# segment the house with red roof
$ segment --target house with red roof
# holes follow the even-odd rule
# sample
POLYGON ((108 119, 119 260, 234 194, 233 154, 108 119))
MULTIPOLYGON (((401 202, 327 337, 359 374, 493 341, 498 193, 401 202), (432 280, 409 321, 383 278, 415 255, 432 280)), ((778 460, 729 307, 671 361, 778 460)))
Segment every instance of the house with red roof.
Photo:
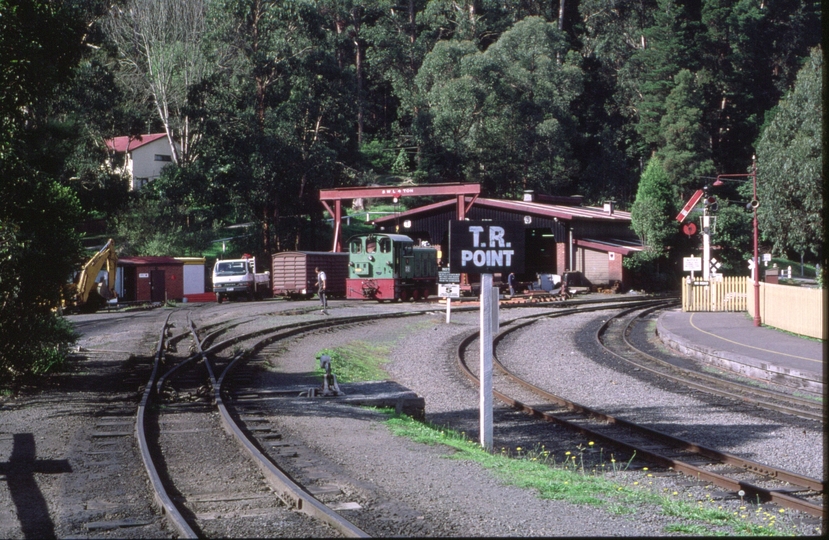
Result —
POLYGON ((174 163, 173 152, 165 132, 144 135, 115 137, 104 141, 110 153, 110 167, 119 174, 125 174, 130 178, 130 191, 140 189, 148 183, 159 177, 164 166, 174 163))

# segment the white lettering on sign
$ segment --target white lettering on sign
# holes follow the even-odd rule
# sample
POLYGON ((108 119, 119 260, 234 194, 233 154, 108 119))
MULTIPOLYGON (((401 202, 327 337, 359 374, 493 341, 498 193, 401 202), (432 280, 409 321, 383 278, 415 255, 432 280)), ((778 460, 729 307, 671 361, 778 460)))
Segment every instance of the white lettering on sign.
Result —
MULTIPOLYGON (((461 250, 461 263, 465 268, 469 262, 474 267, 495 266, 511 266, 514 250, 510 249, 477 249, 473 250, 461 250)), ((512 246, 510 242, 505 241, 505 231, 503 227, 493 226, 488 228, 488 237, 486 242, 482 242, 481 236, 484 231, 484 227, 480 226, 470 226, 469 230, 473 237, 473 247, 478 248, 508 248, 512 246)))

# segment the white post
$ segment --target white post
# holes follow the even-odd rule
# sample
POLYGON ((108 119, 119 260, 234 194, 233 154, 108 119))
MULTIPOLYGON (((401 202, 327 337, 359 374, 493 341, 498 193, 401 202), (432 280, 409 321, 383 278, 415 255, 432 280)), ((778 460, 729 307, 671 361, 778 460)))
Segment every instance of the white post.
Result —
POLYGON ((492 317, 491 313, 493 288, 493 274, 481 274, 480 323, 479 341, 480 345, 480 367, 479 371, 480 387, 480 445, 488 451, 492 451, 493 441, 493 424, 492 373, 492 317))
POLYGON ((500 291, 498 287, 492 287, 492 291, 491 302, 492 305, 491 310, 491 335, 494 337, 499 331, 499 323, 500 291))
POLYGON ((707 281, 709 280, 710 264, 710 217, 705 209, 703 219, 703 263, 702 268, 703 276, 703 280, 707 281))
POLYGON ((446 301, 446 324, 450 324, 450 316, 451 298, 447 296, 446 301))

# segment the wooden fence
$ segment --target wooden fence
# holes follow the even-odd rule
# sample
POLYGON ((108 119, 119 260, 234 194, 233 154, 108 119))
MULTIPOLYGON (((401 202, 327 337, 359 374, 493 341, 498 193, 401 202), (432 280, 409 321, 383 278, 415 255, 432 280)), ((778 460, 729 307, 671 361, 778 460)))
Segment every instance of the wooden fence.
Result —
MULTIPOLYGON (((801 335, 826 340, 829 336, 826 326, 827 289, 801 287, 760 282, 760 317, 762 324, 771 326, 801 335)), ((750 315, 754 317, 754 290, 753 283, 750 278, 745 278, 747 293, 747 309, 750 315)))
MULTIPOLYGON (((829 331, 826 327, 827 290, 775 284, 760 282, 760 315, 761 323, 797 334, 820 339, 829 339, 829 331)), ((692 282, 682 281, 682 309, 687 312, 698 311, 747 311, 750 316, 754 318, 754 288, 753 279, 746 277, 722 277, 722 279, 705 281, 699 279, 692 282)))
POLYGON ((706 281, 699 279, 692 282, 684 281, 682 285, 682 311, 745 311, 747 295, 746 286, 746 277, 720 277, 706 281))

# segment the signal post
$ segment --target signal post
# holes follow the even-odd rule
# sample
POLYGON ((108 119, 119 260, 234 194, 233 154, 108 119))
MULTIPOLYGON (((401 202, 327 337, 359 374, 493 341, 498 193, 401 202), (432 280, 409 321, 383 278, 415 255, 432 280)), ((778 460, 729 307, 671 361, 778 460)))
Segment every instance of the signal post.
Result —
POLYGON ((518 222, 470 221, 450 221, 449 229, 450 268, 455 272, 471 274, 479 273, 481 277, 480 287, 480 330, 479 334, 480 352, 480 367, 479 371, 480 389, 480 444, 488 451, 492 451, 493 443, 493 407, 492 374, 493 336, 498 332, 499 290, 493 286, 493 274, 497 272, 503 275, 512 272, 522 273, 524 269, 524 225, 518 222))

